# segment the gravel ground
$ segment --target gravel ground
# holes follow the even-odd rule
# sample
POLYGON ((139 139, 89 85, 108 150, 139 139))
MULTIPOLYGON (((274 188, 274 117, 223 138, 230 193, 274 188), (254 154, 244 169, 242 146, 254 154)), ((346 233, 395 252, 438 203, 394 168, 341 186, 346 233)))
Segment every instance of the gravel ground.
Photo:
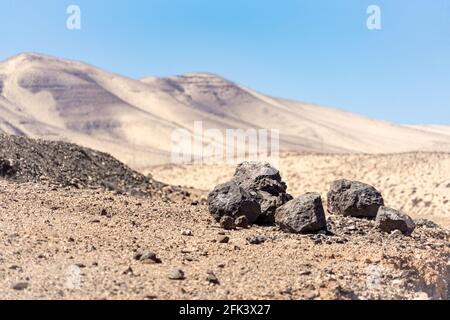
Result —
POLYGON ((409 299, 448 298, 449 264, 450 250, 448 232, 427 222, 421 222, 411 238, 396 234, 383 234, 373 228, 373 222, 333 216, 327 217, 332 234, 305 236, 286 234, 273 227, 254 227, 245 230, 223 231, 213 221, 203 203, 193 205, 191 200, 168 199, 164 197, 140 198, 99 189, 79 189, 72 187, 58 187, 37 183, 22 183, 0 180, 0 298, 7 299, 381 299, 409 299), (137 255, 148 251, 156 253, 160 263, 152 263, 151 259, 140 261, 135 259, 137 255), (179 268, 185 275, 179 280, 170 279, 180 277, 179 268))

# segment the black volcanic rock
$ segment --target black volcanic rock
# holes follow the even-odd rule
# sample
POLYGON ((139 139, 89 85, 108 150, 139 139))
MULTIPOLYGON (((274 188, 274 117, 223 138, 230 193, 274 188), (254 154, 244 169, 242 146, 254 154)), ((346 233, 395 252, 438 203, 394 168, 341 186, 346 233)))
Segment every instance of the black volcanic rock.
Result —
POLYGON ((320 194, 314 193, 308 193, 288 202, 276 210, 275 220, 277 224, 283 231, 302 234, 314 233, 323 230, 327 230, 327 225, 326 218, 320 194))
POLYGON ((232 181, 227 183, 216 186, 214 190, 208 195, 208 203, 209 211, 216 220, 219 221, 225 216, 233 217, 233 224, 235 219, 241 216, 245 216, 251 224, 256 221, 261 215, 261 208, 258 202, 253 198, 255 197, 251 195, 242 188, 235 182, 232 181))
POLYGON ((393 231, 397 230, 401 231, 404 235, 411 235, 415 229, 416 225, 412 219, 407 215, 396 210, 390 208, 384 207, 380 207, 377 216, 375 226, 379 229, 385 232, 389 233, 393 231))
POLYGON ((283 182, 279 171, 268 163, 264 162, 242 162, 237 168, 233 179, 240 187, 253 196, 256 201, 261 205, 261 216, 258 218, 257 223, 262 224, 271 224, 275 222, 275 213, 277 209, 294 198, 286 192, 287 188, 286 184, 283 182))
POLYGON ((346 180, 344 179, 333 182, 328 193, 328 212, 332 214, 337 214, 345 216, 349 216, 363 218, 376 218, 379 208, 385 204, 381 193, 371 186, 360 182, 346 180))

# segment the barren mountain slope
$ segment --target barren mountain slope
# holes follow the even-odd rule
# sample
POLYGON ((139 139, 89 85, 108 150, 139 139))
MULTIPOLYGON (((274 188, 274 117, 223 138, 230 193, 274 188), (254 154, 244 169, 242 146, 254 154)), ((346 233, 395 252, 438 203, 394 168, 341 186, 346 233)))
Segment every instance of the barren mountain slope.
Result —
POLYGON ((442 134, 450 136, 450 126, 442 125, 415 125, 413 126, 408 126, 412 128, 413 128, 430 132, 442 134))
POLYGON ((167 163, 172 149, 171 135, 177 129, 184 128, 192 132, 195 121, 203 121, 204 129, 213 128, 223 131, 228 128, 280 129, 282 150, 322 152, 364 152, 375 153, 419 150, 450 151, 450 140, 446 134, 415 129, 373 120, 338 110, 268 97, 217 76, 209 74, 191 74, 169 78, 150 78, 140 81, 107 72, 86 64, 34 54, 22 54, 0 63, 0 129, 9 133, 52 139, 65 140, 110 153, 136 169, 149 165, 167 163))

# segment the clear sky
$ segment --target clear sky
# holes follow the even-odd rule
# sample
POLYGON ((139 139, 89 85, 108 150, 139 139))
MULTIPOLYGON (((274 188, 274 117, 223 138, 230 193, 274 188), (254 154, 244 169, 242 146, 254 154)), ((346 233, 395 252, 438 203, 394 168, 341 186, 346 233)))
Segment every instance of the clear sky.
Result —
POLYGON ((0 61, 21 52, 36 52, 83 61, 105 69, 135 78, 153 75, 162 76, 204 71, 215 73, 270 95, 337 107, 368 116, 401 123, 427 123, 450 124, 450 1, 446 0, 278 0, 131 0, 125 1, 103 0, 0 0, 0 61), (81 8, 82 30, 70 31, 66 28, 66 8, 74 3, 81 8), (374 4, 381 8, 382 30, 372 32, 366 27, 367 7, 374 4))

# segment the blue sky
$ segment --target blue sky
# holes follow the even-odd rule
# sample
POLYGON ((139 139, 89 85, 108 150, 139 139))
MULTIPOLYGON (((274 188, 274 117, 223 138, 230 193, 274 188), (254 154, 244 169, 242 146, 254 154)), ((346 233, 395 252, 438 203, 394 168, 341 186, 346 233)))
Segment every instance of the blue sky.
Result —
POLYGON ((36 52, 83 61, 108 70, 136 78, 152 75, 163 76, 200 71, 212 72, 270 95, 337 107, 368 116, 400 123, 427 123, 450 124, 450 0, 385 0, 344 0, 293 0, 275 1, 253 0, 131 0, 127 1, 93 0, 0 0, 1 60, 22 52, 36 52), (66 8, 72 4, 79 5, 82 11, 82 30, 69 32, 66 27, 66 8), (372 4, 379 5, 382 13, 382 30, 370 32, 366 26, 366 8, 372 4))

